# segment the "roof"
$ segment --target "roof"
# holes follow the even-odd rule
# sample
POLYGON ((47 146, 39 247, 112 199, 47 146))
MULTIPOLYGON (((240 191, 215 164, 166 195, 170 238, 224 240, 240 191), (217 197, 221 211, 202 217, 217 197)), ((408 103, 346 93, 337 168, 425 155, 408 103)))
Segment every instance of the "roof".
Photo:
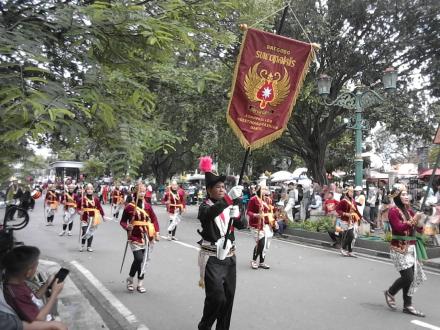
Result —
POLYGON ((83 162, 75 161, 57 161, 52 163, 48 166, 51 168, 76 168, 80 169, 84 167, 84 163, 83 162))

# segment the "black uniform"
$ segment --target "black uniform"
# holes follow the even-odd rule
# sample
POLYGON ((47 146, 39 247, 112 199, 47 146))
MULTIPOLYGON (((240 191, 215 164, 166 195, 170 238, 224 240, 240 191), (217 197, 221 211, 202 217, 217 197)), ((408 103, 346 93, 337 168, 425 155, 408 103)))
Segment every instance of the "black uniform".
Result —
MULTIPOLYGON (((229 329, 230 322, 236 285, 236 256, 232 253, 223 260, 218 259, 215 255, 216 248, 215 243, 223 236, 215 221, 216 217, 222 217, 228 219, 229 206, 234 203, 227 195, 222 199, 217 201, 212 199, 204 201, 199 208, 198 219, 201 221, 202 231, 198 233, 204 238, 199 242, 202 250, 213 251, 206 263, 204 281, 206 294, 202 319, 198 325, 198 329, 202 330, 210 329, 215 321, 217 321, 216 328, 218 330, 229 329)), ((243 228, 243 224, 238 217, 232 221, 233 226, 239 229, 243 228)), ((235 239, 233 231, 228 236, 233 244, 235 239)))

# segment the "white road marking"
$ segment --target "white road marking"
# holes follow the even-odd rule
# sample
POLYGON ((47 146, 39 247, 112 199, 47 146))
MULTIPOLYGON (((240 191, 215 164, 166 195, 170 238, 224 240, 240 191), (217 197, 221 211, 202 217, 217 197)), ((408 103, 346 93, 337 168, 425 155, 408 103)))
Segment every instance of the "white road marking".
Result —
MULTIPOLYGON (((325 252, 333 254, 339 254, 339 252, 326 249, 302 244, 283 240, 277 240, 277 242, 281 242, 287 244, 294 245, 300 247, 316 250, 325 252)), ((358 259, 361 259, 378 263, 381 263, 389 266, 393 266, 391 262, 376 259, 375 257, 369 257, 363 256, 357 253, 356 255, 358 259)), ((195 249, 199 252, 200 248, 183 242, 177 241, 173 241, 173 242, 189 248, 195 249)), ((425 273, 432 275, 440 276, 440 274, 424 269, 425 273)), ((249 236, 253 236, 253 235, 249 233, 241 232, 241 234, 249 236)), ((168 238, 165 236, 161 236, 162 238, 166 240, 168 238)))
POLYGON ((440 330, 440 327, 427 323, 417 320, 412 320, 411 323, 412 323, 419 326, 429 329, 434 330, 440 330))
MULTIPOLYGON (((177 244, 179 244, 186 247, 194 249, 198 251, 200 250, 200 248, 196 246, 194 246, 190 244, 179 241, 171 241, 177 244)), ((162 236, 160 237, 164 239, 164 240, 168 240, 166 236, 162 236)))
POLYGON ((39 263, 44 264, 48 266, 54 266, 58 265, 58 263, 48 260, 43 259, 39 259, 39 263))
MULTIPOLYGON (((323 248, 311 246, 299 243, 292 242, 284 240, 277 240, 277 242, 282 242, 288 244, 306 248, 310 249, 317 250, 333 254, 341 254, 337 251, 334 251, 323 248)), ((358 253, 355 254, 358 259, 362 259, 373 262, 385 264, 390 266, 394 265, 390 262, 392 261, 387 261, 376 259, 380 257, 369 256, 365 256, 361 255, 358 253)), ((433 275, 440 276, 440 274, 435 272, 434 272, 424 269, 424 272, 428 274, 433 275)), ((253 235, 249 233, 241 232, 241 234, 249 236, 253 236, 253 235)))
POLYGON ((140 324, 135 315, 102 284, 89 270, 76 261, 71 261, 70 263, 87 278, 96 289, 107 299, 110 304, 112 304, 115 309, 119 311, 128 322, 133 325, 139 324, 137 330, 148 330, 148 327, 143 324, 140 324))

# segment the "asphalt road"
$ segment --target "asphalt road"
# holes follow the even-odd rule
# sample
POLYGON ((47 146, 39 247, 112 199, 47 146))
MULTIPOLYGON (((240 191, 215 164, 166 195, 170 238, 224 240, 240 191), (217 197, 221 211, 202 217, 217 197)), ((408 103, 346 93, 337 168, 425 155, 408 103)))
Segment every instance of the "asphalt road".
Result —
MULTIPOLYGON (((400 310, 392 312, 386 307, 382 292, 399 276, 389 262, 362 258, 344 258, 335 252, 274 239, 266 260, 271 266, 270 270, 251 270, 250 261, 254 241, 248 232, 238 232, 237 236, 237 287, 231 324, 231 329, 424 329, 440 329, 440 274, 428 273, 428 279, 414 296, 414 305, 428 315, 425 319, 418 319, 400 312, 402 301, 400 293, 397 301, 400 310), (425 326, 411 323, 414 319, 425 322, 425 326)), ((128 251, 123 273, 119 273, 126 235, 117 222, 106 222, 100 225, 95 235, 92 253, 78 251, 78 218, 73 229, 74 237, 57 236, 61 229, 62 213, 60 209, 55 217, 55 227, 46 227, 44 218, 41 198, 31 216, 31 223, 23 230, 16 233, 16 237, 29 245, 37 245, 42 251, 43 256, 65 262, 76 261, 87 269, 144 324, 151 330, 196 329, 202 313, 204 293, 198 286, 198 274, 196 242, 200 238, 196 231, 199 227, 196 206, 190 206, 177 230, 178 242, 171 242, 163 239, 155 246, 150 267, 145 278, 146 294, 128 293, 124 286, 133 255, 128 251)), ((163 206, 154 206, 164 236, 166 231, 167 217, 163 206)), ((105 205, 106 215, 110 216, 110 207, 105 205)))

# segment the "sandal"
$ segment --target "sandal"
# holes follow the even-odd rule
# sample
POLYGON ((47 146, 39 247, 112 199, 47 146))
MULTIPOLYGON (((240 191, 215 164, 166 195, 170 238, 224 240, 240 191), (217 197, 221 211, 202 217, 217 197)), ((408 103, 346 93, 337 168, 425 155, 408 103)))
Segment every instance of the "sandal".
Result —
POLYGON ((137 291, 140 293, 145 293, 146 291, 146 289, 142 286, 137 286, 137 291))
POLYGON ((403 313, 405 313, 413 315, 419 317, 425 317, 425 314, 421 312, 416 310, 413 306, 403 307, 403 313))
POLYGON ((132 280, 129 278, 128 277, 126 281, 127 285, 127 289, 129 292, 133 292, 134 291, 133 280, 132 280))
POLYGON ((386 290, 385 292, 384 290, 385 299, 387 304, 390 308, 394 310, 396 309, 396 305, 394 297, 386 290))

